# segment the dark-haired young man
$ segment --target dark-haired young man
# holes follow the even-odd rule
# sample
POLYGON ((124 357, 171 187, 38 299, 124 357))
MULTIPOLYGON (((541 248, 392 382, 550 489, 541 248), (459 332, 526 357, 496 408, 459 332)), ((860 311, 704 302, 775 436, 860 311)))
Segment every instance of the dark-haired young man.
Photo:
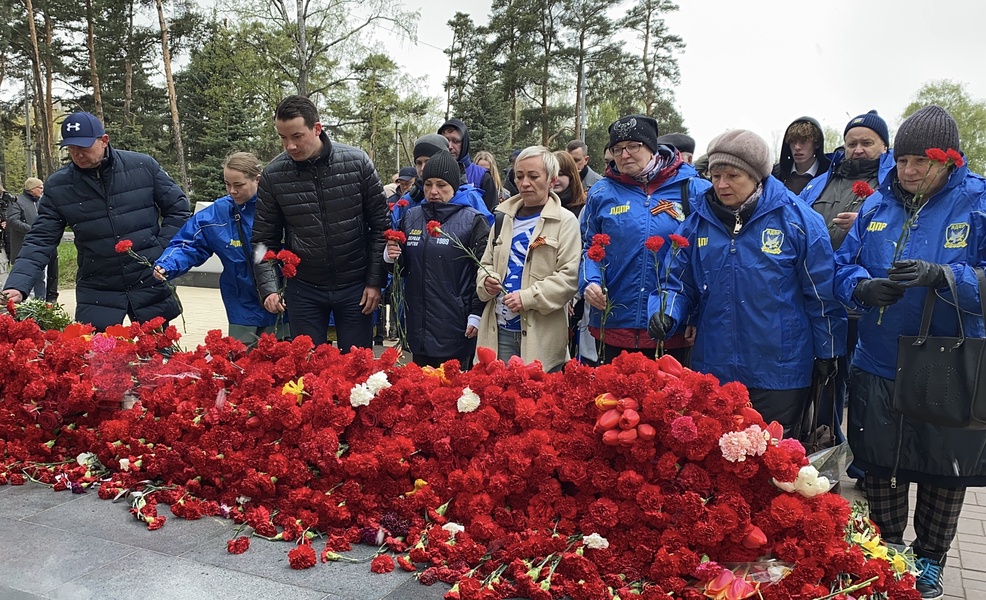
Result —
POLYGON ((772 175, 783 182, 787 188, 795 194, 800 194, 811 180, 827 171, 831 161, 824 153, 824 134, 818 121, 810 117, 801 117, 790 124, 785 131, 780 160, 773 168, 772 175))
MULTIPOLYGON (((309 99, 294 95, 286 98, 277 106, 275 125, 285 151, 266 167, 261 176, 252 242, 254 248, 288 248, 301 258, 296 277, 288 280, 286 293, 291 305, 290 325, 292 336, 308 335, 316 345, 326 344, 330 316, 334 317, 339 348, 345 353, 354 347, 372 347, 372 316, 380 301, 387 274, 383 264, 384 232, 390 225, 382 183, 369 157, 360 149, 331 141, 323 130, 317 109, 309 99)), ((284 311, 286 303, 279 293, 278 275, 267 261, 262 261, 256 267, 257 283, 266 309, 271 312, 284 311)))

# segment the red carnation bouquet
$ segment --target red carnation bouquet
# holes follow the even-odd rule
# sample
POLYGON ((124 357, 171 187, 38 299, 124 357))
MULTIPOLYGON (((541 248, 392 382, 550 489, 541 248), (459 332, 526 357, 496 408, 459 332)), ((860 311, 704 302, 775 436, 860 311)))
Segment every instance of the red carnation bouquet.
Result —
MULTIPOLYGON (((280 285, 278 289, 278 294, 283 303, 286 292, 287 279, 294 278, 297 274, 297 268, 301 261, 299 257, 288 249, 283 249, 275 253, 273 250, 267 250, 260 259, 269 263, 274 267, 279 270, 282 277, 280 285)), ((279 332, 283 319, 284 311, 278 312, 278 318, 274 329, 279 332)))
MULTIPOLYGON (((136 253, 133 249, 133 242, 127 238, 118 242, 115 246, 115 251, 119 254, 127 254, 137 262, 142 265, 148 267, 153 272, 154 266, 147 258, 136 253)), ((183 307, 174 285, 169 281, 165 280, 164 282, 168 287, 172 295, 178 305, 183 327, 183 331, 187 332, 186 326, 183 313, 183 307)))
MULTIPOLYGON (((407 348, 406 331, 404 320, 405 304, 402 272, 399 259, 395 259, 392 266, 390 292, 394 309, 392 317, 395 321, 399 341, 401 348, 407 348)), ((401 246, 405 245, 407 240, 406 234, 402 231, 389 229, 382 234, 386 242, 392 241, 401 246)), ((397 203, 398 207, 402 201, 406 207, 407 201, 402 199, 397 203)))
POLYGON ((604 308, 601 315, 599 331, 599 360, 600 364, 605 363, 605 330, 606 322, 614 306, 609 296, 606 281, 606 271, 607 263, 605 262, 606 254, 605 247, 609 245, 611 240, 609 234, 593 234, 591 244, 586 253, 587 258, 597 264, 600 272, 600 286, 606 299, 604 308))

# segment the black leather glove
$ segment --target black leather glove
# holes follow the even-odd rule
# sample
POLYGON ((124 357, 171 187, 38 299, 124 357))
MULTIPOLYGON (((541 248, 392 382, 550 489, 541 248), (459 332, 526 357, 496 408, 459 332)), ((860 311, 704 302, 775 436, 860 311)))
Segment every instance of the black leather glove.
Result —
POLYGON ((666 340, 672 330, 673 330, 675 323, 673 319, 665 314, 658 312, 654 312, 650 318, 648 326, 648 334, 654 339, 660 341, 666 340))
POLYGON ((838 358, 826 358, 828 359, 815 358, 813 366, 813 377, 821 381, 826 382, 835 377, 838 372, 838 358))
POLYGON ((905 287, 923 287, 940 288, 945 286, 947 282, 944 270, 950 267, 921 260, 901 260, 894 263, 888 271, 888 278, 905 287))
POLYGON ((853 294, 854 299, 861 304, 872 307, 883 307, 891 305, 897 302, 904 295, 906 288, 900 283, 892 281, 886 278, 877 278, 861 281, 857 284, 853 294))

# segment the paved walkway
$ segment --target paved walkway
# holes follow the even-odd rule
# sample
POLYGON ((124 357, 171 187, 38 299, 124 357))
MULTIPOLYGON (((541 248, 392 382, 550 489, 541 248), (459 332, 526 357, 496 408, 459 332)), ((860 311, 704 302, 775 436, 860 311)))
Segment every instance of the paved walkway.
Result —
MULTIPOLYGON (((367 563, 327 563, 301 572, 289 569, 286 554, 294 545, 253 538, 249 551, 239 556, 226 553, 226 540, 233 536, 233 522, 212 517, 193 522, 175 518, 162 506, 162 514, 169 517, 166 527, 151 533, 127 513, 128 504, 98 500, 94 492, 82 496, 52 491, 44 486, 29 484, 22 487, 0 486, 0 600, 45 598, 69 600, 143 598, 155 600, 241 599, 256 600, 283 598, 337 600, 440 600, 448 586, 425 587, 417 583, 412 576, 399 570, 385 575, 372 574, 367 563)), ((967 493, 965 508, 945 572, 946 599, 986 599, 986 490, 973 489, 967 493)), ((187 326, 179 343, 190 350, 203 341, 208 330, 228 327, 218 289, 179 287, 187 326)), ((60 298, 69 313, 74 314, 74 289, 63 290, 60 298)), ((859 497, 850 480, 843 480, 843 495, 851 501, 859 497)), ((373 549, 359 546, 348 556, 369 558, 373 549)))

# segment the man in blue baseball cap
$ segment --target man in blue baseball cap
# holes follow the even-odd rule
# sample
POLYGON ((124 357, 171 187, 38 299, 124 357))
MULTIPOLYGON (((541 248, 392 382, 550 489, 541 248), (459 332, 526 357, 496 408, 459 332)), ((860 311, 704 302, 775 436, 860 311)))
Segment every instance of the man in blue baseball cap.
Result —
POLYGON ((153 158, 145 154, 118 150, 111 146, 102 122, 89 112, 77 112, 66 117, 61 126, 61 146, 67 149, 71 162, 52 174, 45 183, 45 193, 38 206, 38 216, 25 238, 18 260, 6 281, 4 293, 15 302, 21 302, 60 241, 66 226, 73 227, 79 263, 76 279, 76 321, 93 324, 100 331, 113 324, 121 324, 127 315, 134 322, 144 322, 159 316, 169 321, 180 314, 180 307, 167 286, 153 277, 151 269, 126 254, 116 253, 116 243, 126 240, 132 241, 132 250, 153 264, 191 213, 186 195, 153 158))

